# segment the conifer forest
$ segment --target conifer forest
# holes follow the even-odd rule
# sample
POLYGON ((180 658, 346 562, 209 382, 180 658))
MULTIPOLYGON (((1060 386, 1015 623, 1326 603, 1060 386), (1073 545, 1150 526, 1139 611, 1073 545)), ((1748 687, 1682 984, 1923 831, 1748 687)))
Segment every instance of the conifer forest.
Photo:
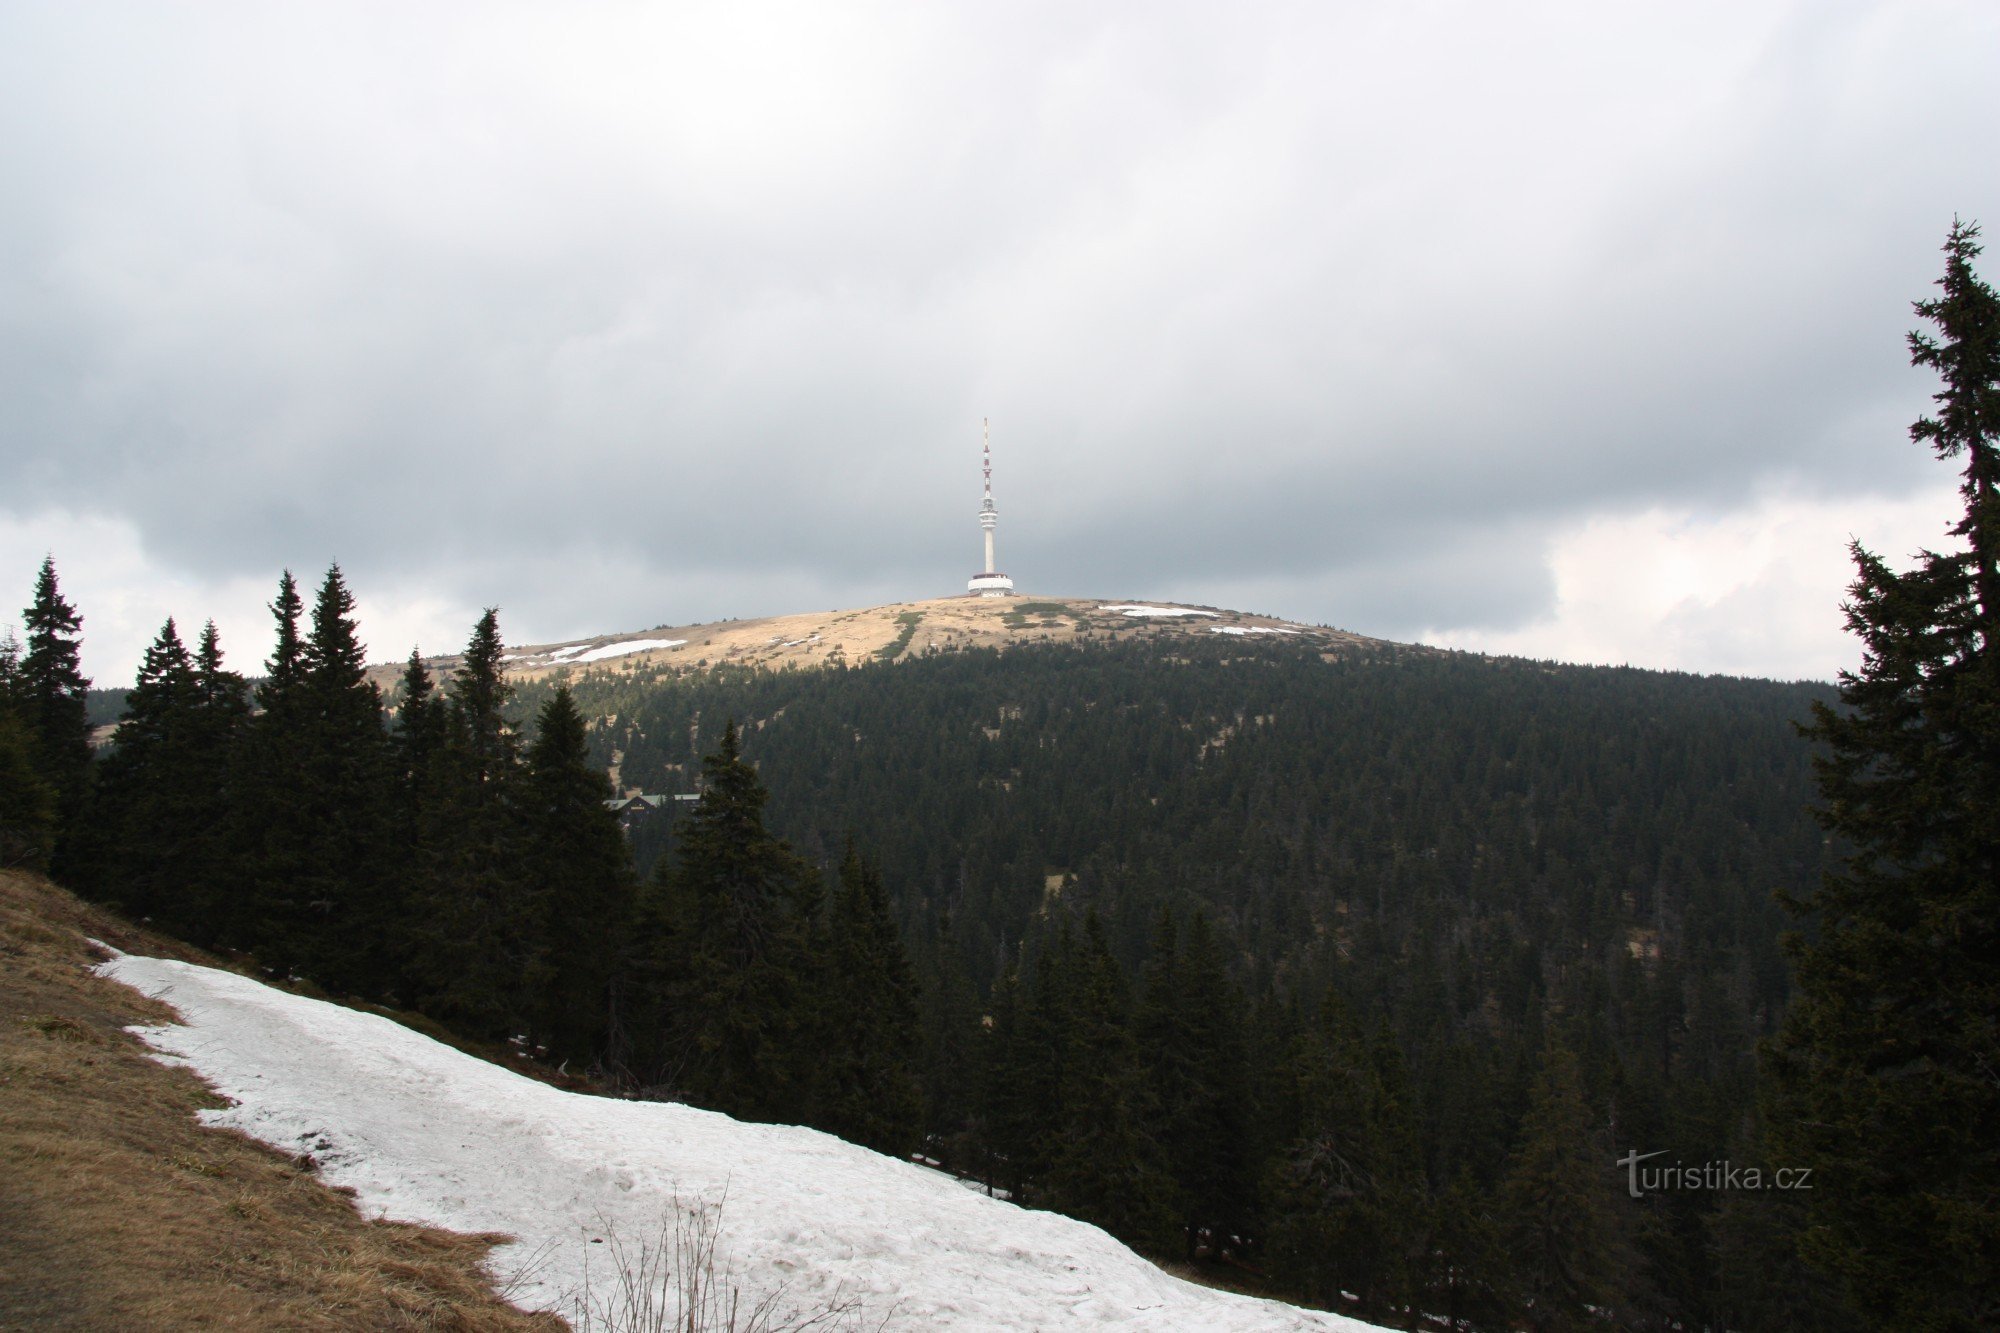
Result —
POLYGON ((413 654, 394 692, 370 683, 353 594, 336 566, 311 590, 281 576, 268 645, 231 646, 167 620, 144 658, 114 737, 93 752, 78 652, 84 625, 48 560, 33 583, 24 642, 0 650, 0 858, 321 993, 409 1012, 466 1040, 502 1043, 617 1095, 682 1100, 752 1120, 809 1124, 891 1154, 920 1156, 1012 1200, 1090 1220, 1144 1252, 1252 1289, 1407 1328, 1970 1329, 1998 1325, 2000 898, 2000 299, 1976 276, 1977 228, 1957 226, 1911 354, 1944 385, 1913 439, 1964 473, 1957 543, 1905 573, 1859 547, 1849 618, 1863 656, 1838 687, 1559 664, 1403 647, 1177 636, 936 653, 811 670, 599 665, 510 682, 498 614, 488 610, 444 679, 413 654), (614 763, 622 785, 671 799, 626 829, 606 806, 614 763), (1638 1162, 1738 1169, 1639 1189, 1638 1162))

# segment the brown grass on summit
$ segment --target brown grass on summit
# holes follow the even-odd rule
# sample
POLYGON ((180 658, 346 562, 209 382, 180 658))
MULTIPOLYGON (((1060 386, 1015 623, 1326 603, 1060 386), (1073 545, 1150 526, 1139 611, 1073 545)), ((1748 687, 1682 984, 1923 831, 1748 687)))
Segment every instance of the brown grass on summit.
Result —
POLYGON ((198 1077, 151 1060, 125 1026, 173 1021, 168 1007, 93 974, 92 936, 129 951, 211 961, 95 909, 36 876, 0 871, 0 1329, 555 1330, 566 1326, 553 1316, 522 1314, 493 1294, 479 1261, 501 1237, 464 1235, 361 1218, 348 1195, 328 1187, 303 1166, 237 1133, 202 1128, 193 1113, 222 1103, 198 1077))

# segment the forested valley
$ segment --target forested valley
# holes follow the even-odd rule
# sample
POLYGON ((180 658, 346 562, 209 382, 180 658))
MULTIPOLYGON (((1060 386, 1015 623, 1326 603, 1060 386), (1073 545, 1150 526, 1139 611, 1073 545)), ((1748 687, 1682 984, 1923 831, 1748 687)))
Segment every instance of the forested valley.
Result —
MULTIPOLYGON (((1762 1162, 1755 1055, 1789 998, 1778 893, 1810 890, 1831 852, 1812 815, 1811 752, 1793 728, 1831 688, 1494 659, 1387 646, 1374 650, 1188 638, 944 654, 836 672, 595 672, 572 683, 600 763, 618 759, 624 783, 667 794, 701 790, 700 754, 732 719, 771 796, 772 827, 811 857, 831 861, 850 837, 877 861, 923 983, 926 1140, 938 1155, 1029 1202, 1077 1212, 1144 1246, 1225 1248, 1302 1297, 1384 1318, 1410 1305, 1491 1327, 1556 1303, 1615 1305, 1633 1325, 1839 1326, 1823 1287, 1788 1257, 1794 1201, 1696 1190, 1631 1198, 1616 1158, 1633 1150, 1683 1162, 1762 1162)), ((634 832, 641 861, 673 859, 673 824, 658 820, 634 832)))
POLYGON ((808 1123, 891 1153, 919 1155, 1015 1200, 1092 1220, 1141 1249, 1233 1282, 1398 1325, 1428 1315, 1462 1328, 1571 1327, 1610 1311, 1627 1327, 1842 1327, 1844 1312, 1793 1255, 1803 1208, 1783 1193, 1693 1187, 1632 1193, 1621 1156, 1769 1166, 1757 1104, 1757 1044, 1776 1031, 1789 997, 1776 894, 1809 892, 1831 853, 1811 814, 1810 752, 1793 727, 1830 688, 1482 658, 1411 648, 1178 638, 934 654, 820 671, 595 668, 510 685, 492 612, 443 682, 414 657, 390 698, 367 681, 351 594, 333 569, 309 612, 288 574, 273 605, 277 645, 254 687, 226 667, 212 627, 189 650, 170 621, 146 658, 113 744, 99 755, 35 749, 53 650, 78 632, 45 565, 27 654, 7 655, 10 771, 48 776, 11 821, 15 860, 50 854, 56 877, 103 901, 320 990, 419 1013, 467 1039, 499 1041, 622 1095, 682 1099, 753 1119, 808 1123), (605 807, 613 763, 623 786, 670 798, 624 833, 605 807))

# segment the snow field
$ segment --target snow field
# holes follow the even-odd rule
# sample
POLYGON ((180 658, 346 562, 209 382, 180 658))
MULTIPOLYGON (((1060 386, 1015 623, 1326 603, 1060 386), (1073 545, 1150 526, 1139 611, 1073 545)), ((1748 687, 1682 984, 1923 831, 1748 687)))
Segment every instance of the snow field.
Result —
POLYGON ((755 1125, 675 1104, 629 1102, 562 1092, 461 1053, 383 1018, 284 993, 237 975, 180 962, 119 955, 98 971, 175 1007, 183 1025, 132 1029, 167 1063, 192 1068, 234 1104, 199 1114, 204 1124, 238 1129, 286 1153, 311 1155, 328 1183, 352 1188, 366 1214, 468 1232, 502 1231, 517 1238, 490 1259, 500 1288, 519 1306, 571 1314, 586 1288, 600 1295, 612 1279, 612 1254, 657 1239, 677 1205, 719 1206, 719 1258, 750 1301, 782 1287, 779 1311, 853 1300, 862 1326, 909 1330, 1147 1329, 1213 1332, 1369 1329, 1353 1320, 1199 1287, 1167 1275, 1094 1226, 973 1194, 948 1177, 800 1127, 755 1125))

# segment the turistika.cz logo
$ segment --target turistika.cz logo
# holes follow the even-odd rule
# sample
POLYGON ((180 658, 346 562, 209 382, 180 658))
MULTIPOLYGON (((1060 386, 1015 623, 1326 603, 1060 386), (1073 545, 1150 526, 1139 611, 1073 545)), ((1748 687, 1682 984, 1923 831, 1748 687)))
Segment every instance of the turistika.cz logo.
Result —
POLYGON ((1689 1190, 1752 1190, 1773 1189, 1790 1190, 1811 1189, 1812 1168, 1779 1168, 1767 1171, 1755 1166, 1739 1166, 1726 1160, 1692 1165, 1677 1163, 1643 1167, 1641 1163, 1663 1155, 1665 1150, 1642 1154, 1633 1149, 1617 1161, 1626 1169, 1629 1195, 1639 1199, 1646 1192, 1689 1190))

